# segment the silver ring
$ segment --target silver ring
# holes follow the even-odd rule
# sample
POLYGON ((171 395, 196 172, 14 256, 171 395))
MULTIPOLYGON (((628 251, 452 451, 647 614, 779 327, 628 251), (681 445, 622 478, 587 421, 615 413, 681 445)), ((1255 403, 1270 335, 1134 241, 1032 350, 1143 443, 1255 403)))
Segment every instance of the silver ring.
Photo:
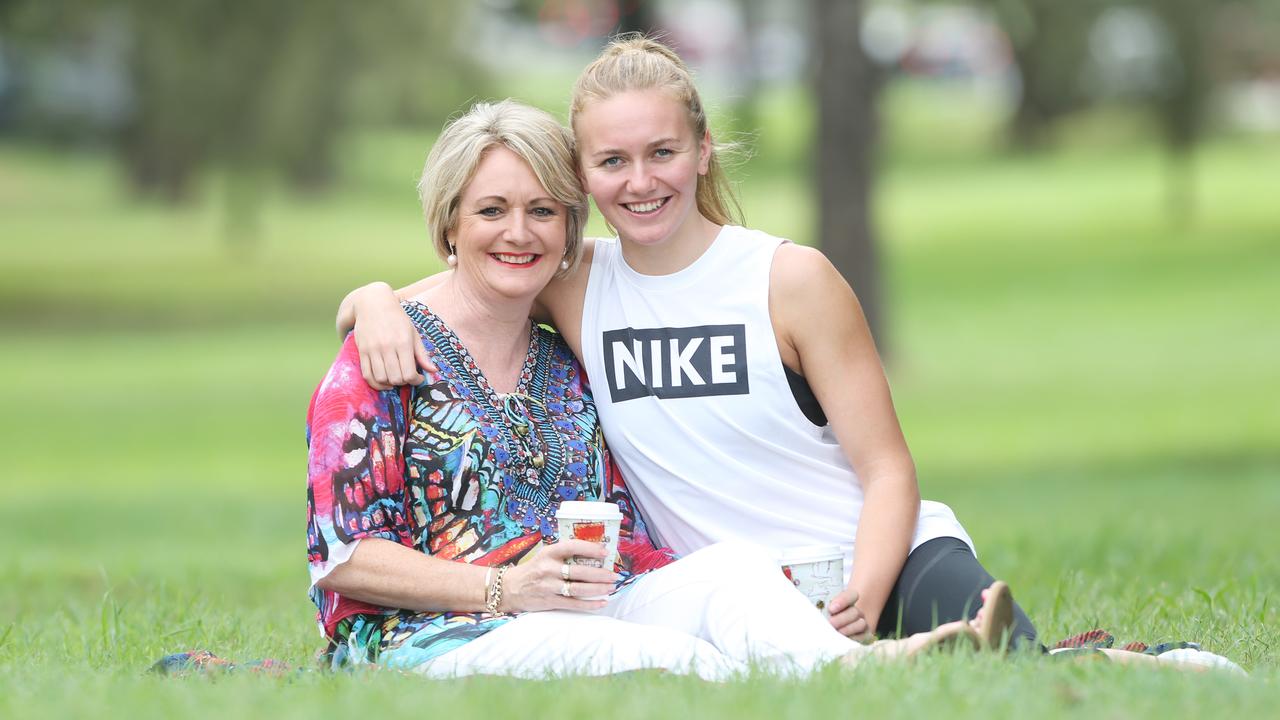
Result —
POLYGON ((567 583, 570 579, 570 565, 567 561, 562 565, 561 572, 562 579, 567 583))
POLYGON ((562 582, 561 595, 565 597, 572 597, 570 585, 567 580, 562 582))

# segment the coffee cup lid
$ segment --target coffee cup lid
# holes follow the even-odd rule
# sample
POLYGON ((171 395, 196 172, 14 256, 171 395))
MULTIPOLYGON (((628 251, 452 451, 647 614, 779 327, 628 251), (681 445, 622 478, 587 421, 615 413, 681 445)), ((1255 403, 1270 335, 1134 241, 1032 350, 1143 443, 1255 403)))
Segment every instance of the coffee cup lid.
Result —
POLYGON ((834 560, 843 560, 844 554, 841 548, 836 545, 817 545, 783 549, 778 555, 778 562, 783 565, 787 565, 834 560))
POLYGON ((557 518, 565 518, 595 520, 610 520, 619 519, 623 516, 615 503, 599 501, 565 501, 560 504, 556 514, 557 518))

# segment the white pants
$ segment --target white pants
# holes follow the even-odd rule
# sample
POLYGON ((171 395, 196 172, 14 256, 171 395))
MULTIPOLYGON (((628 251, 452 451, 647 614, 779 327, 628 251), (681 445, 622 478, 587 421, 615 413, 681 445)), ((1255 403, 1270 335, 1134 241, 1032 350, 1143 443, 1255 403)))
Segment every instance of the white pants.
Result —
POLYGON ((723 680, 744 672, 750 664, 789 673, 806 673, 840 656, 866 649, 841 635, 781 573, 777 564, 763 549, 747 543, 725 542, 703 548, 663 568, 650 572, 611 597, 608 606, 593 614, 559 610, 525 613, 498 628, 417 668, 430 677, 452 677, 475 674, 495 674, 537 679, 568 674, 601 675, 643 669, 658 669, 695 674, 708 680, 723 680))

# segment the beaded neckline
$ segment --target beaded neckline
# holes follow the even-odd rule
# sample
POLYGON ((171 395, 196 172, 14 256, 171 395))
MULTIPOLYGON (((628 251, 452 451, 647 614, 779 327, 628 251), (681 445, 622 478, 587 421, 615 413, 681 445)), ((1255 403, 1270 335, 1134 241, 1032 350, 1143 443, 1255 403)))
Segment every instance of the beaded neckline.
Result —
POLYGON ((514 392, 501 394, 492 388, 455 332, 425 304, 411 300, 403 304, 407 314, 421 330, 429 351, 440 356, 440 375, 469 408, 480 425, 479 430, 489 442, 489 456, 498 467, 508 514, 523 526, 539 528, 546 536, 553 533, 550 513, 557 504, 553 498, 577 497, 576 485, 585 475, 585 447, 578 441, 567 442, 563 435, 566 407, 558 398, 564 393, 564 373, 547 373, 556 343, 553 335, 531 322, 529 350, 514 392))
MULTIPOLYGON (((426 305, 420 301, 410 300, 403 303, 419 311, 423 325, 429 324, 439 330, 452 348, 461 358, 468 373, 463 379, 475 385, 474 390, 479 390, 494 406, 501 406, 508 395, 525 395, 538 358, 539 335, 542 331, 534 321, 530 320, 530 339, 525 358, 514 390, 509 393, 501 393, 493 388, 466 347, 450 326, 446 323, 426 305)), ((410 313, 411 319, 418 320, 410 313)))

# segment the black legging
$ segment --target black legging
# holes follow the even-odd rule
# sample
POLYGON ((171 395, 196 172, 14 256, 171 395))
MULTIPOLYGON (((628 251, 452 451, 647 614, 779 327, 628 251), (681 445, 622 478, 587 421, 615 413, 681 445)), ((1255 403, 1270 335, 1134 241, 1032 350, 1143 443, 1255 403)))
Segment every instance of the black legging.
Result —
MULTIPOLYGON (((981 604, 980 592, 995 580, 982 566, 964 542, 954 537, 941 537, 928 541, 910 553, 882 613, 877 631, 880 637, 904 636, 930 630, 943 623, 976 617, 981 604)), ((1040 650, 1035 628, 1020 606, 1015 603, 1011 643, 1014 648, 1040 650)))

